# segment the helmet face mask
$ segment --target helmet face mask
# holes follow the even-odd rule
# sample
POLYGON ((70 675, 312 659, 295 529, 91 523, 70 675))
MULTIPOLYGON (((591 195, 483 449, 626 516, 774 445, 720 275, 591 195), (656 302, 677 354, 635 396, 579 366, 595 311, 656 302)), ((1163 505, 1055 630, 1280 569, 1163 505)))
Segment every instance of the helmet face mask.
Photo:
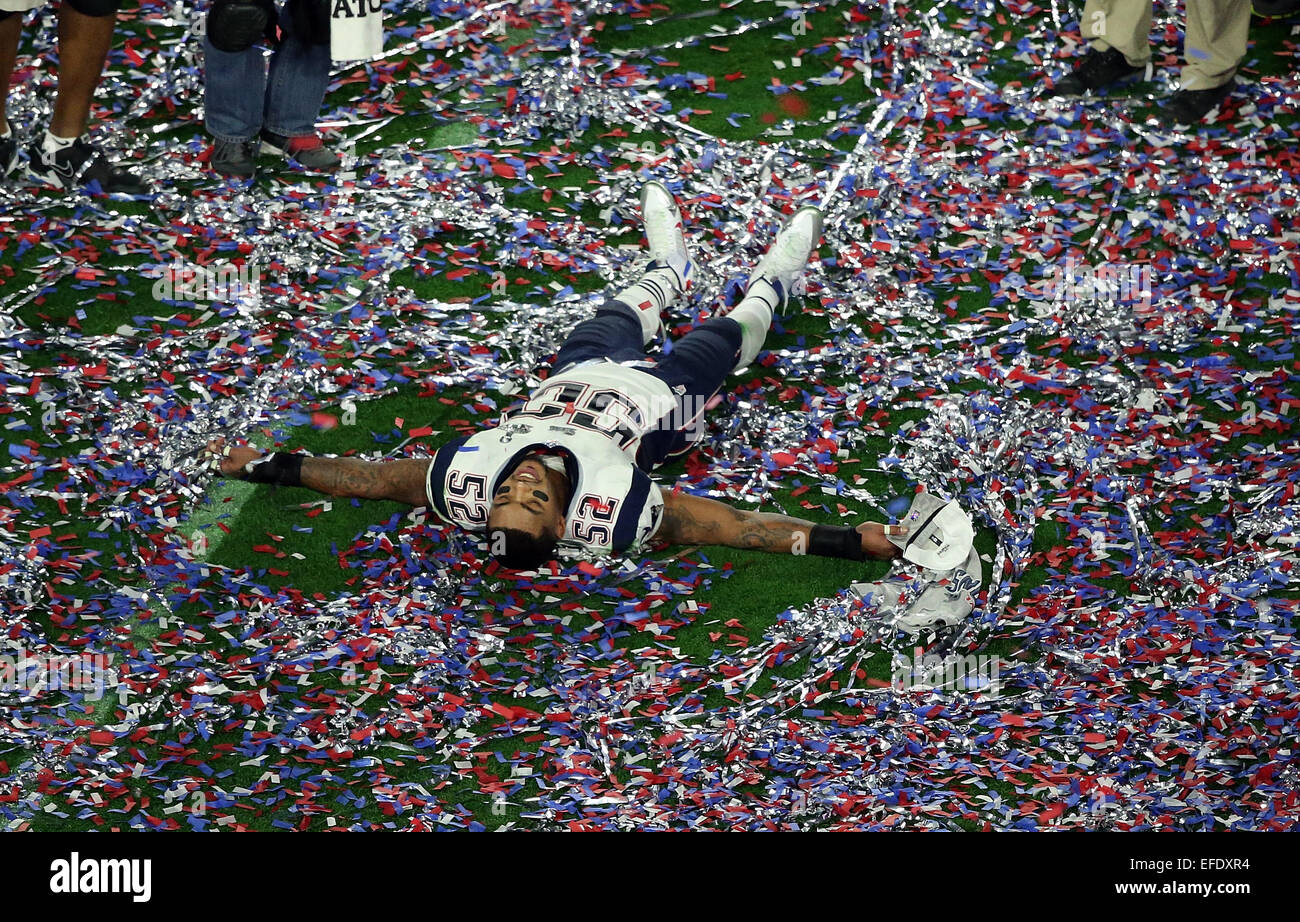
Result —
POLYGON ((273 0, 214 0, 206 18, 206 29, 208 37, 214 47, 223 52, 234 53, 245 51, 261 39, 273 37, 277 19, 276 9, 273 0))

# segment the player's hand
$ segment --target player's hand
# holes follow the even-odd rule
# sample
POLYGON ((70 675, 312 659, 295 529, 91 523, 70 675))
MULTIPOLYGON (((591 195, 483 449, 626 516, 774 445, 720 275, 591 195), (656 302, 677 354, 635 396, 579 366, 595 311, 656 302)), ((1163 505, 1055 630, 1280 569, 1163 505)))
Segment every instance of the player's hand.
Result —
POLYGON ((242 476, 245 465, 263 455, 262 451, 250 446, 238 446, 228 445, 224 438, 218 438, 209 442, 206 449, 210 454, 219 460, 219 471, 223 476, 238 478, 242 476))
POLYGON ((907 527, 900 525, 885 525, 874 522, 868 522, 856 527, 861 536, 863 551, 871 558, 879 560, 889 560, 901 556, 901 550, 888 540, 888 536, 899 536, 907 533, 907 527))

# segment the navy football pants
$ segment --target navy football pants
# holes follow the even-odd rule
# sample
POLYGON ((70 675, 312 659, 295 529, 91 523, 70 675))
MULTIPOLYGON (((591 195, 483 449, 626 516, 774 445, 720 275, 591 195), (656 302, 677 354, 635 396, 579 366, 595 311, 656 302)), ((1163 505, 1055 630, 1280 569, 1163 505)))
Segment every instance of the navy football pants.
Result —
MULTIPOLYGON (((637 459, 638 466, 648 471, 662 463, 667 458, 688 448, 695 420, 706 402, 717 393, 734 367, 741 347, 742 333, 740 325, 729 317, 710 319, 671 344, 671 352, 653 358, 653 365, 638 369, 665 382, 678 398, 678 409, 673 418, 676 427, 656 427, 643 437, 637 459)), ((595 316, 577 325, 557 355, 553 372, 558 373, 577 363, 605 359, 621 363, 650 361, 642 343, 642 327, 634 309, 618 301, 607 300, 597 311, 595 316)))

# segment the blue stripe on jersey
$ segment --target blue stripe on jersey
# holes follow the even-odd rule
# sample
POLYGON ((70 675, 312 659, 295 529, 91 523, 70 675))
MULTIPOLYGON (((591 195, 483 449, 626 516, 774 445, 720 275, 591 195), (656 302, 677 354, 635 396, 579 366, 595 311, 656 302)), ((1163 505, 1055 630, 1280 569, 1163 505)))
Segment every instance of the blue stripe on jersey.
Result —
POLYGON ((436 512, 445 520, 450 521, 445 502, 445 488, 447 472, 453 458, 469 438, 464 437, 448 443, 437 450, 429 471, 428 491, 436 512))
POLYGON ((613 553, 620 553, 627 549, 636 539, 640 517, 648 497, 652 481, 642 470, 633 468, 632 482, 627 493, 615 526, 612 542, 613 553))

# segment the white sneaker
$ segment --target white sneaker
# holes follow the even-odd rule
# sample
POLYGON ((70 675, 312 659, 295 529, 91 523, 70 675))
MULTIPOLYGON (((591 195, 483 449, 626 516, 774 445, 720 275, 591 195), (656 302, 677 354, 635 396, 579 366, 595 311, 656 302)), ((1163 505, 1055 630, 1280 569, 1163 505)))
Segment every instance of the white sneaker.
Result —
POLYGON ((761 280, 767 282, 777 293, 780 308, 784 306, 796 282, 801 278, 812 252, 816 247, 822 235, 823 215, 819 208, 810 205, 799 209, 788 221, 751 274, 749 284, 750 289, 761 280))
POLYGON ((652 261, 647 271, 662 268, 671 269, 676 275, 678 292, 684 291, 689 282, 692 266, 683 231, 681 216, 674 198, 667 188, 660 182, 652 181, 643 186, 641 197, 641 208, 648 245, 647 249, 652 261))

